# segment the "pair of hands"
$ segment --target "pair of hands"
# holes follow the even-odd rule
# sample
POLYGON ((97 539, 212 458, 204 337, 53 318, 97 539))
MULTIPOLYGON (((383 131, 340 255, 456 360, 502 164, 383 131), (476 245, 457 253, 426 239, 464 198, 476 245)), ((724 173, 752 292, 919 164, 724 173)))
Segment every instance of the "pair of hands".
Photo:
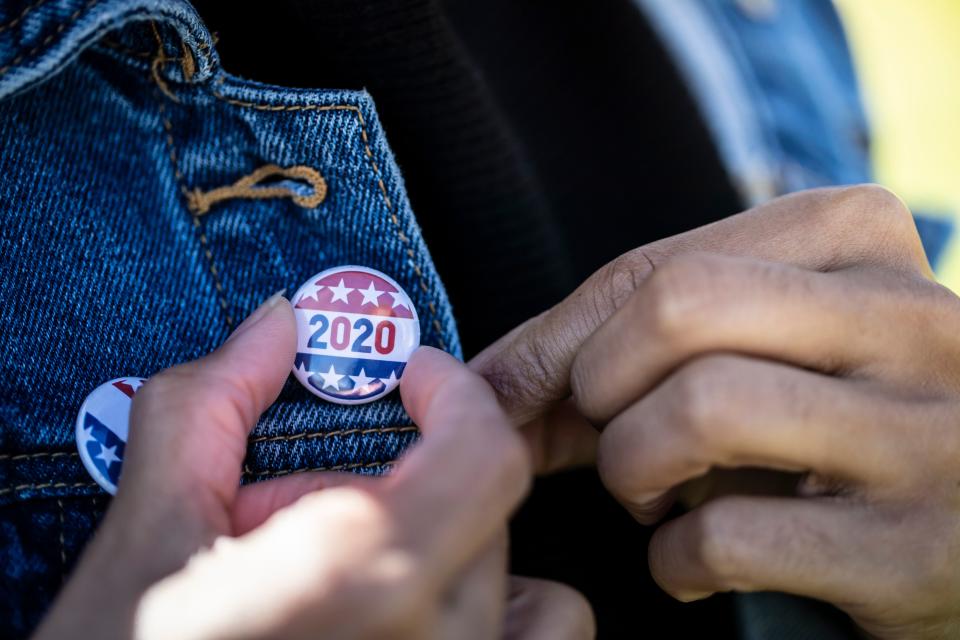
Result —
POLYGON ((780 199, 715 224, 637 249, 604 267, 561 304, 513 331, 469 364, 495 388, 505 415, 482 380, 441 355, 425 349, 414 358, 400 385, 406 407, 425 436, 387 479, 300 475, 237 489, 247 432, 278 393, 292 356, 292 320, 285 302, 257 312, 215 355, 152 378, 134 405, 124 482, 109 515, 39 636, 68 634, 83 613, 96 625, 96 598, 111 600, 102 610, 126 612, 107 636, 261 637, 317 634, 349 637, 468 636, 579 637, 591 634, 590 610, 577 595, 555 584, 524 582, 505 593, 503 535, 506 519, 528 486, 528 465, 509 423, 519 425, 538 473, 595 462, 609 491, 642 523, 656 522, 678 495, 688 497, 694 509, 657 530, 650 547, 650 568, 663 589, 687 601, 719 591, 777 590, 820 598, 845 610, 869 633, 881 638, 955 638, 960 625, 960 300, 934 282, 909 212, 894 196, 874 186, 808 192, 780 199), (771 485, 751 483, 749 473, 716 473, 757 468, 802 474, 786 495, 770 495, 771 485), (146 542, 128 531, 157 531, 146 542))
POLYGON ((484 380, 447 354, 424 347, 413 356, 400 384, 405 406, 424 436, 387 478, 331 473, 305 473, 239 487, 249 432, 280 392, 296 353, 296 325, 291 305, 279 295, 261 306, 213 355, 154 375, 135 397, 122 484, 102 524, 36 638, 72 638, 80 628, 85 637, 103 638, 386 638, 583 638, 592 634, 591 608, 575 591, 550 582, 506 577, 506 522, 528 489, 532 473, 523 443, 484 380))

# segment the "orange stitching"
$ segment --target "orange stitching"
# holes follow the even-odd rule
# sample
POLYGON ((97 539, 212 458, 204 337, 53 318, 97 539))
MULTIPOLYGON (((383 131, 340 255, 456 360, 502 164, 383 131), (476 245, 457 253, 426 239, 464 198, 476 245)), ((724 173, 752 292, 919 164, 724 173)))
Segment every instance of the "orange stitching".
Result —
POLYGON ((232 199, 248 199, 291 198, 295 204, 304 208, 313 209, 320 205, 326 197, 328 188, 325 179, 316 169, 301 165, 285 168, 270 164, 259 168, 231 185, 217 188, 204 192, 197 188, 188 194, 188 207, 198 216, 208 213, 211 207, 222 201, 232 199), (310 184, 314 191, 308 195, 300 194, 287 187, 276 186, 272 187, 256 186, 263 180, 277 176, 300 179, 310 184))
MULTIPOLYGON (((194 227, 198 233, 202 248, 218 294, 218 300, 229 328, 233 329, 233 320, 228 311, 228 306, 219 274, 202 225, 197 215, 191 214, 194 227)), ((183 175, 180 170, 172 133, 173 129, 172 124, 166 114, 166 109, 162 99, 158 103, 161 121, 165 131, 165 139, 177 184, 189 207, 190 195, 183 183, 183 175)), ((151 21, 151 27, 158 44, 158 56, 151 65, 151 71, 161 91, 168 95, 175 102, 179 103, 179 99, 171 93, 164 83, 159 80, 159 75, 155 67, 163 55, 163 44, 155 22, 151 21)))
POLYGON ((164 45, 155 21, 150 21, 150 26, 157 44, 157 51, 155 56, 151 63, 150 68, 151 76, 162 93, 172 100, 173 102, 180 103, 179 98, 172 92, 167 84, 165 79, 161 76, 160 67, 172 59, 166 57, 164 49, 164 45))
MULTIPOLYGON (((228 306, 216 266, 202 225, 198 216, 191 213, 193 224, 198 233, 202 249, 207 261, 209 269, 213 277, 213 282, 218 294, 219 303, 225 315, 225 319, 229 328, 233 329, 233 320, 228 311, 228 306)), ((183 183, 183 176, 179 168, 172 132, 173 127, 166 113, 165 106, 162 99, 158 102, 161 121, 165 130, 165 138, 169 153, 169 156, 180 191, 189 203, 190 195, 183 183)))
POLYGON ((0 461, 16 461, 37 458, 46 457, 55 458, 67 456, 78 456, 78 452, 38 452, 40 453, 20 454, 0 454, 0 461))
POLYGON ((226 103, 236 106, 264 111, 276 112, 297 111, 351 111, 358 112, 360 108, 354 105, 278 105, 262 104, 237 100, 229 98, 212 89, 212 94, 217 98, 226 103))
POLYGON ((164 57, 161 51, 152 61, 150 67, 151 74, 157 86, 161 92, 174 102, 180 103, 179 99, 171 90, 162 76, 160 70, 161 66, 172 59, 164 57))
POLYGON ((356 463, 322 467, 294 469, 252 471, 246 464, 244 468, 244 473, 250 476, 258 477, 267 476, 281 476, 312 472, 343 471, 362 469, 367 469, 392 466, 396 461, 391 461, 387 462, 356 463))
POLYGON ((48 0, 37 0, 37 1, 29 5, 22 10, 20 14, 4 25, 0 25, 0 35, 7 30, 12 28, 25 18, 28 13, 44 4, 48 0))
POLYGON ((182 41, 181 44, 182 56, 180 61, 181 63, 181 68, 187 83, 191 83, 196 70, 194 58, 186 43, 182 41))
POLYGON ((69 16, 67 20, 59 25, 55 31, 49 35, 39 44, 27 52, 20 54, 4 67, 0 67, 0 78, 11 69, 19 64, 28 57, 32 57, 42 49, 48 45, 68 27, 74 23, 79 17, 82 12, 96 4, 100 0, 90 0, 69 16))
MULTIPOLYGON (((374 158, 369 142, 365 120, 359 107, 352 105, 273 105, 242 101, 228 98, 212 88, 211 94, 218 99, 232 105, 247 108, 264 111, 284 112, 293 111, 329 111, 342 110, 351 111, 357 118, 360 125, 365 154, 370 164, 389 214, 399 238, 407 247, 406 253, 411 260, 415 259, 415 253, 412 248, 410 240, 403 233, 399 220, 395 212, 379 168, 374 158)), ((442 337, 443 333, 442 326, 436 316, 436 307, 431 301, 428 306, 432 316, 433 325, 438 334, 438 340, 442 349, 448 349, 442 337)), ((419 284, 424 293, 429 293, 422 271, 418 265, 414 263, 413 268, 419 279, 419 284)), ((222 76, 218 84, 224 83, 222 76)))
POLYGON ((13 487, 4 488, 0 488, 0 495, 4 495, 20 491, 29 490, 39 490, 51 488, 56 489, 68 489, 91 488, 99 486, 95 482, 83 483, 68 483, 58 482, 56 483, 26 484, 17 485, 13 487))
POLYGON ((288 436, 267 436, 248 439, 248 444, 266 443, 273 442, 286 442, 302 440, 319 439, 324 439, 341 436, 378 434, 399 433, 406 433, 419 431, 416 426, 406 426, 402 427, 361 429, 354 429, 325 432, 297 434, 288 436))

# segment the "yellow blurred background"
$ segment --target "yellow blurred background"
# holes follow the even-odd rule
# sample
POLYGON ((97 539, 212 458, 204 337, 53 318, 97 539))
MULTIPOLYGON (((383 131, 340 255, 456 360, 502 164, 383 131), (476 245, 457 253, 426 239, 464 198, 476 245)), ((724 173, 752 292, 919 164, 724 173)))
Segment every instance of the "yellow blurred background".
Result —
POLYGON ((836 0, 847 26, 874 130, 874 155, 878 181, 893 189, 914 208, 953 216, 958 226, 938 270, 940 281, 960 293, 960 219, 960 0, 836 0))

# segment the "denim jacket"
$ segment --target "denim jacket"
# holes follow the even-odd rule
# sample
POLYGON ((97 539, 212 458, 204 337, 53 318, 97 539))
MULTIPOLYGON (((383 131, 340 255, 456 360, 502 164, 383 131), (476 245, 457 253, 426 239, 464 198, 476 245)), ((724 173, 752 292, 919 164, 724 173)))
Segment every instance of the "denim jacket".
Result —
MULTIPOLYGON (((633 0, 655 29, 683 75, 709 129, 732 182, 738 189, 745 206, 752 206, 779 195, 814 187, 871 182, 874 178, 870 158, 870 129, 846 35, 832 0, 633 0)), ((952 225, 942 218, 920 215, 915 219, 931 264, 936 265, 952 233, 952 225)))
MULTIPOLYGON (((461 355, 449 301, 421 236, 370 96, 363 92, 275 88, 233 77, 220 67, 213 39, 187 0, 5 0, 0 3, 0 285, 0 533, 0 637, 24 636, 37 624, 100 520, 110 498, 91 481, 76 453, 73 424, 83 397, 101 382, 122 376, 144 376, 212 351, 255 306, 281 288, 292 292, 310 276, 333 265, 362 264, 390 274, 410 295, 420 315, 422 342, 461 355)), ((636 0, 671 48, 702 107, 730 173, 748 203, 808 185, 867 180, 866 127, 842 35, 827 1, 782 2, 780 19, 746 20, 732 0, 636 0), (798 68, 793 48, 814 29, 826 41, 814 67, 798 68)), ((263 416, 250 439, 243 477, 250 482, 305 470, 333 469, 380 474, 418 436, 395 395, 373 404, 347 407, 322 403, 290 381, 276 404, 263 416)))
MULTIPOLYGON (((0 376, 0 637, 24 635, 35 626, 96 526, 109 498, 93 483, 78 458, 72 425, 84 396, 102 382, 121 376, 146 376, 213 350, 261 302, 280 289, 294 291, 310 276, 332 266, 358 263, 389 274, 409 293, 421 319, 421 342, 461 354, 449 301, 423 241, 369 94, 354 91, 285 89, 244 81, 222 71, 211 36, 186 0, 16 0, 0 3, 0 230, 0 376), (250 189, 270 187, 279 197, 235 197, 219 200, 213 194, 253 174, 267 177, 250 189)), ((244 472, 246 482, 317 468, 381 473, 417 435, 395 394, 377 403, 347 407, 321 402, 295 382, 288 383, 277 403, 263 416, 251 437, 244 472)))

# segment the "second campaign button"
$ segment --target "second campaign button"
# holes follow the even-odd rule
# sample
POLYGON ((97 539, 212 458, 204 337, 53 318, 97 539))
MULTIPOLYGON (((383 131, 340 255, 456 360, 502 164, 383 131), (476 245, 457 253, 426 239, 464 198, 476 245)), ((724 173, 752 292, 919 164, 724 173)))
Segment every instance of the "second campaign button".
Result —
POLYGON ((348 405, 369 403, 385 396, 397 387, 407 362, 420 343, 419 319, 411 300, 398 283, 384 273, 361 266, 341 266, 321 272, 309 279, 291 298, 297 321, 298 347, 293 373, 311 393, 331 402, 348 405))
POLYGON ((134 396, 145 381, 141 378, 131 377, 111 380, 99 386, 90 393, 80 408, 76 425, 77 446, 81 461, 92 478, 105 490, 115 495, 120 477, 128 434, 129 418, 134 396))

